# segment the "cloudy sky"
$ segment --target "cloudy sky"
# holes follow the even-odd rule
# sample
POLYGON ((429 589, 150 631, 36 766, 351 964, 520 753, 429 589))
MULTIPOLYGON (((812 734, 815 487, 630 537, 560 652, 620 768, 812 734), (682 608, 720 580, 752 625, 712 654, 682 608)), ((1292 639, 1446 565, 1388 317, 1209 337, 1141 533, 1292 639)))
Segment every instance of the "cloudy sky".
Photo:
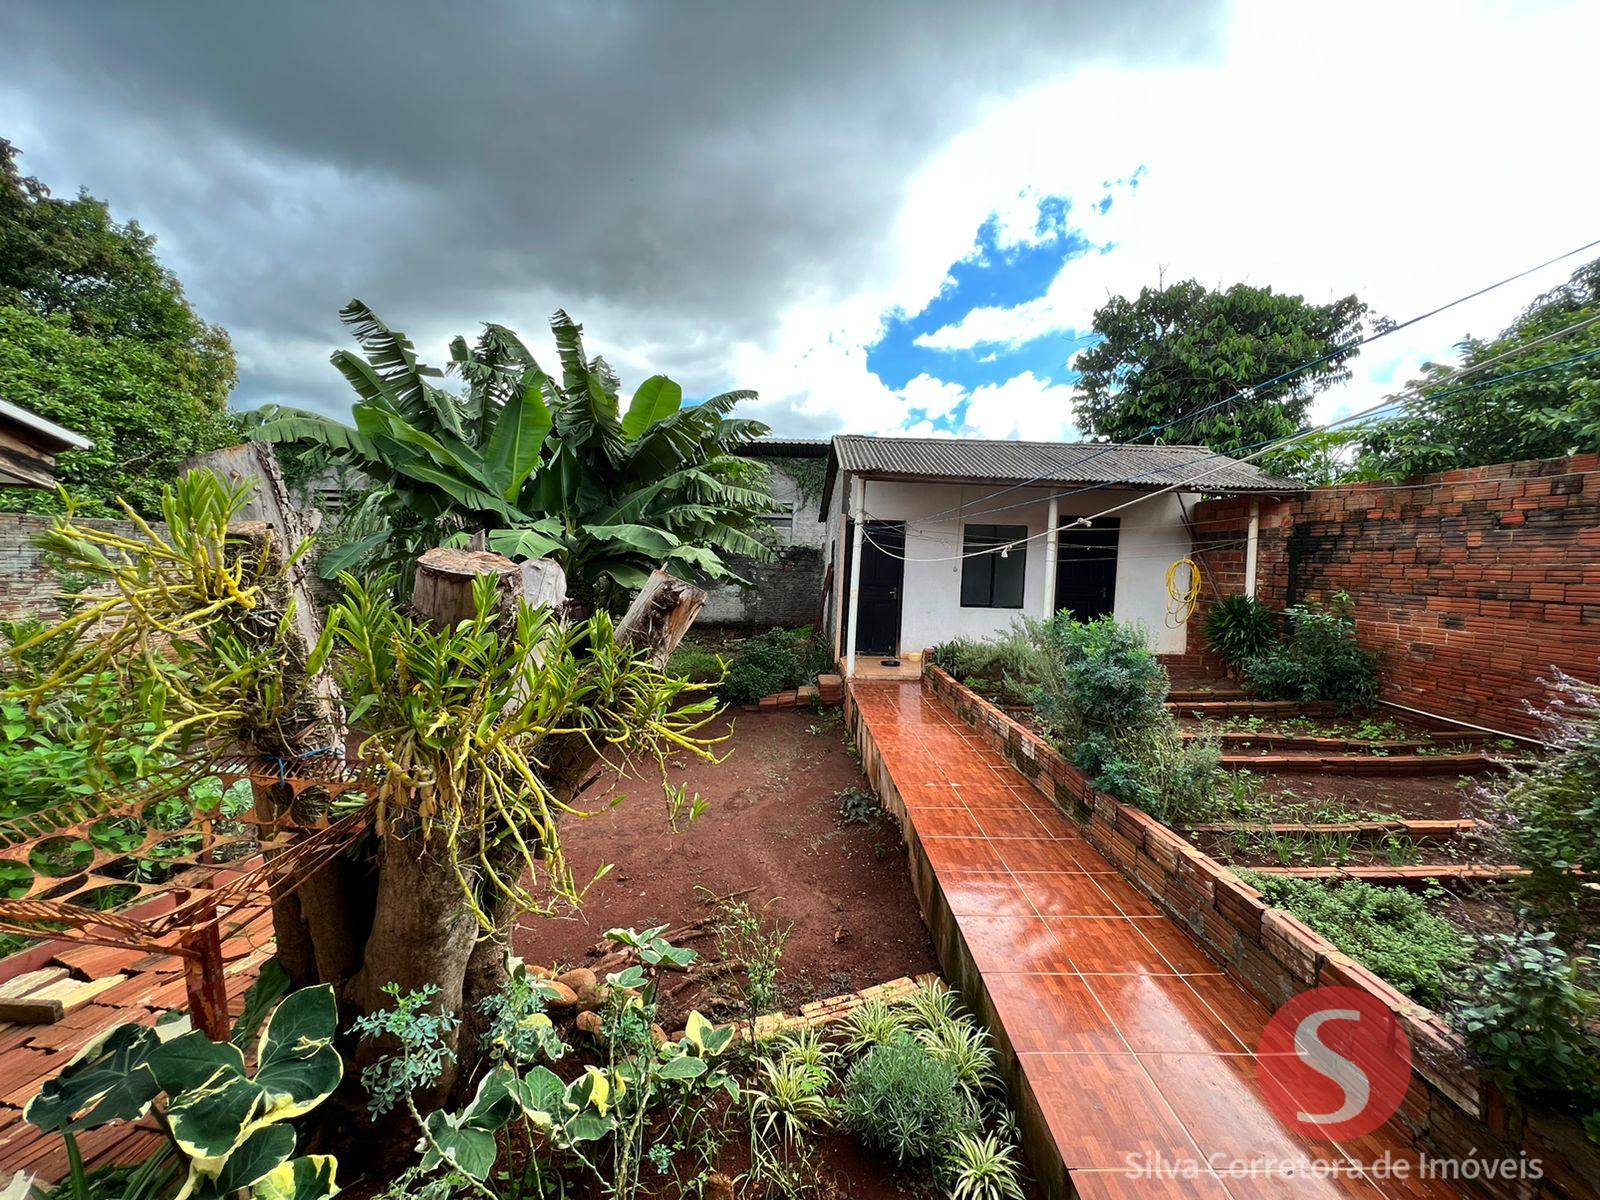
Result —
MULTIPOLYGON (((493 319, 522 330, 536 347, 553 307, 569 309, 630 383, 664 371, 701 396, 738 386, 760 390, 756 414, 782 433, 950 431, 993 437, 1074 437, 1071 363, 1099 302, 1162 278, 1267 284, 1321 301, 1352 292, 1398 320, 1600 236, 1600 157, 1593 153, 1592 47, 1600 43, 1600 7, 1592 3, 1242 0, 1234 4, 1144 0, 818 3, 678 2, 133 4, 11 0, 0 7, 0 133, 23 149, 22 167, 64 195, 84 186, 153 232, 202 314, 230 329, 242 364, 237 406, 284 402, 342 414, 349 401, 326 356, 342 342, 336 309, 358 295, 440 361, 449 336, 493 319)), ((1345 412, 1401 382, 1468 332, 1491 333, 1574 265, 1566 263, 1370 347, 1350 384, 1318 402, 1321 415, 1345 412)))

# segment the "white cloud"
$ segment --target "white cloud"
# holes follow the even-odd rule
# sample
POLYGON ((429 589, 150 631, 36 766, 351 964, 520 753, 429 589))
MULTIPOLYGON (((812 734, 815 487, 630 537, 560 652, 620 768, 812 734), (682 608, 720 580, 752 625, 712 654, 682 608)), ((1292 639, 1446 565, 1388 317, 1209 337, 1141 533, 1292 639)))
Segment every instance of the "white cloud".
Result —
MULTIPOLYGON (((994 107, 917 174, 885 250, 876 286, 850 303, 792 315, 786 343, 824 347, 823 356, 773 387, 774 377, 800 356, 749 347, 739 363, 753 373, 751 385, 787 396, 769 410, 780 428, 792 423, 837 421, 836 429, 880 431, 909 425, 917 400, 940 387, 940 380, 920 376, 899 395, 865 371, 880 314, 919 311, 936 295, 950 265, 971 251, 980 223, 996 214, 1002 240, 1034 237, 1038 196, 1064 195, 1076 202, 1068 219, 1106 252, 1073 260, 1059 274, 1044 297, 1009 309, 984 308, 918 341, 925 346, 999 352, 1045 333, 1086 329, 1094 309, 1110 295, 1190 275, 1212 285, 1247 281, 1303 294, 1317 303, 1354 292, 1383 314, 1402 319, 1598 236, 1594 196, 1600 194, 1600 159, 1574 150, 1588 115, 1591 48, 1600 40, 1600 7, 1582 4, 1412 3, 1365 1, 1337 6, 1246 0, 1236 10, 1218 61, 1205 67, 1083 70, 994 107), (1137 187, 1110 185, 1115 201, 1105 214, 1093 207, 1109 184, 1144 167, 1137 187)), ((1321 397, 1312 411, 1321 418, 1366 405, 1413 375, 1426 358, 1444 357, 1465 332, 1492 333, 1512 319, 1528 298, 1565 278, 1581 259, 1571 260, 1374 345, 1356 363, 1352 382, 1321 397)), ((975 391, 966 422, 975 435, 1057 437, 1070 424, 1060 392, 1027 374, 975 391)))

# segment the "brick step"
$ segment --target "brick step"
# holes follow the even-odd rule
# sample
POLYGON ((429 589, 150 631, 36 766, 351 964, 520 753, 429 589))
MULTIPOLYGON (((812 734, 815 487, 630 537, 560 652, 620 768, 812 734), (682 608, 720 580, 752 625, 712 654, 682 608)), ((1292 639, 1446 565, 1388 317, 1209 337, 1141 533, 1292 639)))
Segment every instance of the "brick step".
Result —
POLYGON ((1216 688, 1172 688, 1166 697, 1169 703, 1184 703, 1229 700, 1248 700, 1251 696, 1242 689, 1235 687, 1220 687, 1216 688))
POLYGON ((1281 876, 1301 879, 1333 881, 1352 879, 1379 885, 1419 888, 1435 883, 1449 886, 1516 878, 1528 875, 1528 869, 1513 865, 1471 864, 1438 864, 1434 865, 1392 866, 1258 867, 1250 868, 1255 874, 1281 876))
POLYGON ((1399 835, 1421 842, 1432 841, 1446 841, 1475 834, 1484 824, 1472 818, 1450 820, 1401 819, 1385 821, 1310 823, 1300 822, 1253 823, 1249 822, 1205 822, 1179 825, 1174 828, 1186 834, 1209 833, 1228 834, 1243 832, 1283 835, 1352 835, 1364 840, 1399 835))
POLYGON ((1328 702, 1275 701, 1245 698, 1241 699, 1193 701, 1168 701, 1165 707, 1176 715, 1205 718, 1210 717, 1252 716, 1271 717, 1329 717, 1335 715, 1335 706, 1328 702))
POLYGON ((1468 736, 1448 736, 1390 741, 1370 741, 1352 738, 1239 731, 1230 731, 1208 735, 1203 731, 1186 731, 1180 735, 1186 742, 1209 736, 1219 741, 1225 748, 1250 747, 1262 749, 1319 751, 1337 753, 1383 751, 1390 754, 1413 753, 1420 749, 1441 744, 1456 745, 1482 745, 1491 735, 1475 733, 1468 736))
POLYGON ((1502 761, 1477 753, 1426 755, 1408 754, 1381 756, 1368 753, 1334 754, 1249 754, 1223 753, 1220 766, 1232 770, 1242 769, 1275 774, 1309 773, 1364 776, 1397 775, 1413 776, 1456 775, 1500 772, 1506 769, 1502 761))

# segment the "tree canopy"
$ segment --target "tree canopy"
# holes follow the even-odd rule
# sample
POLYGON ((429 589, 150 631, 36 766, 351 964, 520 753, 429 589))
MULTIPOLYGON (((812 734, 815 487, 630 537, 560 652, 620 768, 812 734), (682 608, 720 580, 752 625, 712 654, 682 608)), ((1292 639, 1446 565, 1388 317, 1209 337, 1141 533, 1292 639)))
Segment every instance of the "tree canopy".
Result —
MULTIPOLYGON (((160 485, 174 477, 177 464, 191 455, 237 439, 225 407, 237 373, 228 335, 197 317, 175 277, 155 258, 154 239, 135 223, 116 223, 104 202, 85 193, 71 200, 56 199, 39 180, 19 174, 12 144, 0 138, 0 396, 94 439, 94 448, 62 455, 57 475, 93 512, 110 513, 119 494, 141 512, 158 514, 160 485)), ((0 509, 54 512, 61 504, 52 492, 0 489, 0 509)))
POLYGON ((1074 361, 1081 374, 1078 422, 1085 433, 1118 442, 1155 441, 1207 445, 1222 453, 1243 453, 1297 431, 1314 394, 1346 378, 1368 308, 1353 295, 1319 306, 1303 298, 1241 283, 1220 291, 1189 280, 1139 291, 1137 298, 1115 297, 1094 313, 1093 329, 1102 339, 1074 361), (1252 392, 1251 386, 1293 370, 1293 377, 1252 392))
POLYGON ((513 558, 552 557, 562 564, 579 597, 605 604, 643 583, 653 568, 664 564, 695 579, 736 578, 728 557, 770 555, 762 514, 772 510, 763 468, 738 453, 767 428, 730 414, 750 392, 731 392, 685 407, 680 386, 661 375, 641 382, 623 412, 619 380, 602 358, 586 356, 579 326, 561 311, 551 321, 561 365, 560 379, 547 375, 514 332, 489 323, 474 344, 455 338, 448 373, 460 382, 455 390, 440 383, 447 373, 422 363, 407 335, 391 329, 358 300, 340 313, 364 352, 337 351, 331 359, 357 393, 353 428, 319 414, 272 407, 249 419, 262 440, 316 445, 377 482, 362 507, 383 519, 379 530, 324 555, 324 574, 365 564, 402 576, 401 565, 428 547, 477 540, 513 558))
POLYGON ((1600 323, 1538 347, 1529 344, 1569 326, 1600 315, 1600 259, 1579 268, 1566 283, 1535 299, 1513 324, 1491 341, 1468 337, 1458 345, 1463 355, 1459 364, 1427 364, 1418 395, 1405 401, 1401 414, 1377 423, 1360 435, 1360 451, 1352 473, 1363 477, 1399 479, 1448 469, 1570 454, 1600 446, 1600 323), (1445 376, 1493 360, 1495 365, 1446 384, 1445 376))

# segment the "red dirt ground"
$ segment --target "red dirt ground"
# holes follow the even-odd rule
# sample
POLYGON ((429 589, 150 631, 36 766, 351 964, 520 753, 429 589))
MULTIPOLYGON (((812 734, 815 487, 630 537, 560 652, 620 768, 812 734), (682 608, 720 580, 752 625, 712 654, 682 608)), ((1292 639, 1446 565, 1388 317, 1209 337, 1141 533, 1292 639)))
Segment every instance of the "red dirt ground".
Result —
MULTIPOLYGON (((723 896, 753 888, 741 898, 769 922, 793 926, 781 960, 780 982, 785 1006, 939 968, 911 888, 898 832, 888 823, 840 824, 836 793, 867 784, 845 746, 839 714, 792 709, 725 717, 709 730, 714 735, 736 731, 718 750, 732 752, 718 765, 682 756, 671 763, 670 779, 705 798, 708 810, 676 835, 667 828, 656 780, 603 778, 585 793, 581 804, 594 810, 615 794, 629 795, 629 802, 585 820, 568 820, 562 830, 575 875, 582 881, 607 862, 614 871, 593 886, 577 919, 531 919, 514 935, 514 951, 537 963, 580 963, 607 927, 685 924, 713 913, 706 893, 723 896)), ((714 938, 702 937, 690 943, 704 955, 714 953, 714 938)), ((693 990, 679 997, 681 1004, 703 999, 693 990)))

